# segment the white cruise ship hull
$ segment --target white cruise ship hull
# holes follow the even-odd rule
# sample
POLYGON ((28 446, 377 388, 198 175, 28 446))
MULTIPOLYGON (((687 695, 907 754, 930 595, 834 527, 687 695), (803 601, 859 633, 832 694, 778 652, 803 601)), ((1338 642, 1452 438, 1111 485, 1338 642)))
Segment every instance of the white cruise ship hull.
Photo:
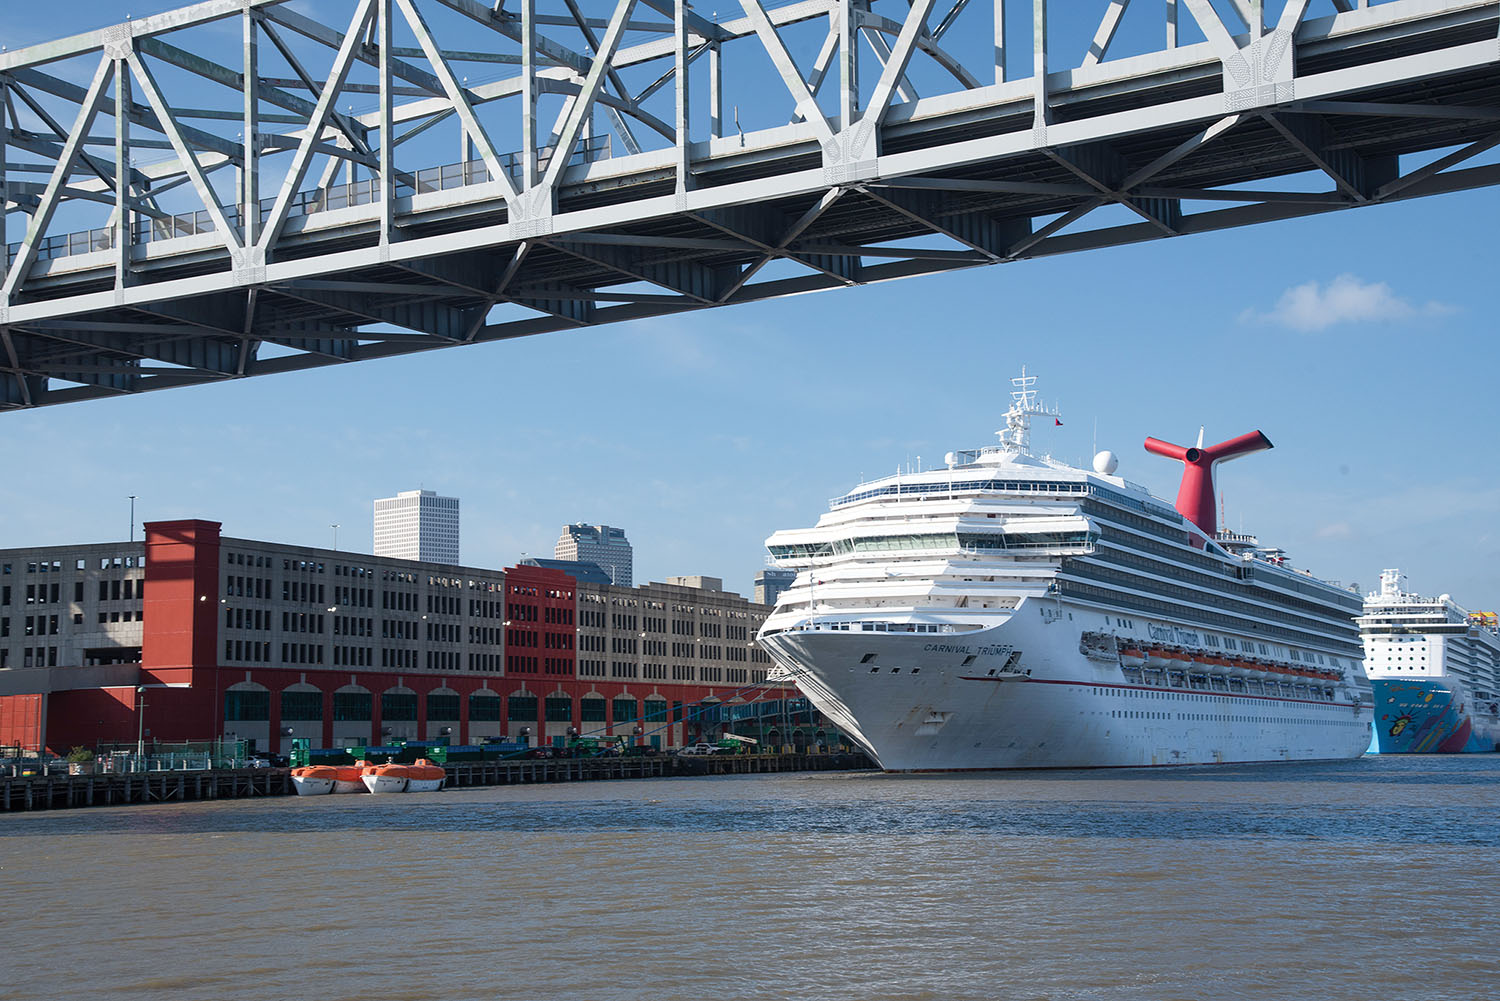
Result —
POLYGON ((1357 704, 1342 686, 1338 702, 1127 684, 1118 664, 1091 659, 1080 652, 1081 620, 1099 618, 1098 611, 1078 609, 1076 621, 1059 614, 1031 618, 1025 603, 1007 622, 989 629, 954 634, 922 634, 796 629, 761 635, 776 661, 794 673, 799 689, 825 714, 864 746, 884 770, 904 771, 1163 766, 1213 763, 1353 759, 1370 745, 1372 711, 1367 698, 1357 704))

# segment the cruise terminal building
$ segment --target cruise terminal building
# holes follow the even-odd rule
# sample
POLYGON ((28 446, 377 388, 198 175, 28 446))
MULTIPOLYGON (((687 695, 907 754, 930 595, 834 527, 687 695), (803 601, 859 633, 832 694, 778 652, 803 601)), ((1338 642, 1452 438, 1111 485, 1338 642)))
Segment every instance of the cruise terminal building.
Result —
POLYGON ((680 578, 634 587, 582 582, 559 569, 529 565, 490 570, 222 537, 217 521, 148 521, 143 542, 0 550, 0 745, 10 753, 89 747, 215 740, 254 741, 253 748, 285 753, 296 736, 323 747, 389 744, 401 740, 443 740, 458 745, 499 737, 540 746, 577 734, 624 737, 632 743, 669 748, 731 732, 798 746, 820 739, 810 708, 789 684, 767 680, 772 664, 754 638, 769 609, 726 591, 714 578, 680 578))

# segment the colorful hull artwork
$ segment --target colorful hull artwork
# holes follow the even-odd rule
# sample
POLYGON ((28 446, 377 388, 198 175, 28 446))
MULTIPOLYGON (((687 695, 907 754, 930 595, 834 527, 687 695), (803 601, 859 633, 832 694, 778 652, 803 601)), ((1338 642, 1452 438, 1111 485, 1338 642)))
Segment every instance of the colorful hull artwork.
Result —
POLYGON ((1375 710, 1373 750, 1383 753, 1455 753, 1492 752, 1496 750, 1494 735, 1489 726, 1479 725, 1472 712, 1474 707, 1463 687, 1447 679, 1371 679, 1375 710))

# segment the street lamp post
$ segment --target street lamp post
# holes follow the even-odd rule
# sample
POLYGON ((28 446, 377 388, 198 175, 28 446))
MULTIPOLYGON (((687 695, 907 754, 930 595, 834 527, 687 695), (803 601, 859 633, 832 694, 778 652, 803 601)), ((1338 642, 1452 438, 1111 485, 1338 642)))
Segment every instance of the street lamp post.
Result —
POLYGON ((127 495, 130 502, 130 519, 129 542, 133 543, 134 521, 134 511, 137 495, 127 495))
POLYGON ((145 686, 137 686, 136 691, 137 698, 138 728, 137 762, 141 764, 144 771, 144 748, 143 730, 145 702, 144 698, 145 686))
POLYGON ((340 523, 332 523, 331 526, 333 533, 333 550, 337 552, 338 546, 338 530, 340 527, 340 523))

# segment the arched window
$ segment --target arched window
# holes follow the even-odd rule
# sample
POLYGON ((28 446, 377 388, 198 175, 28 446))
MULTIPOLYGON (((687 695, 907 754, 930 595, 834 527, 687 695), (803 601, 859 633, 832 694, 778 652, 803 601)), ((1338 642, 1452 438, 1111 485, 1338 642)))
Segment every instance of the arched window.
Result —
POLYGON ((369 722, 372 718, 372 696, 370 692, 362 690, 339 690, 333 694, 333 717, 335 722, 369 722))
POLYGON ((507 714, 509 721, 536 722, 538 713, 538 701, 536 696, 530 695, 513 695, 508 698, 507 714))
POLYGON ((460 697, 457 693, 448 691, 440 691, 427 694, 427 717, 431 720, 456 721, 460 715, 460 697))
POLYGON ((319 691, 285 690, 280 693, 280 716, 283 721, 291 722, 304 721, 321 721, 323 717, 323 693, 319 691))
POLYGON ((497 694, 486 691, 472 693, 469 700, 469 718, 471 722, 498 722, 501 718, 501 700, 497 694))
POLYGON ((224 707, 224 721, 269 721, 270 692, 262 687, 256 686, 252 688, 232 688, 225 692, 224 707))
POLYGON ((382 721, 393 722, 412 722, 417 720, 417 698, 415 693, 394 688, 381 694, 382 721))

